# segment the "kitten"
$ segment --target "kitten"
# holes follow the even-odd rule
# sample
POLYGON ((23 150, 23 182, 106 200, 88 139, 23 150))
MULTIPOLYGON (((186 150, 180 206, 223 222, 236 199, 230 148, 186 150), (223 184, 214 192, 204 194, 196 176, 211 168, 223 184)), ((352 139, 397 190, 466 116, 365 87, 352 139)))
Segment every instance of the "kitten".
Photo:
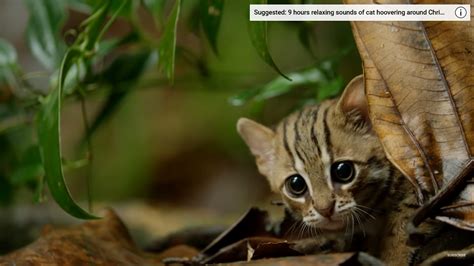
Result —
POLYGON ((386 158, 380 142, 371 129, 362 76, 358 76, 351 81, 339 99, 326 100, 318 105, 307 106, 283 119, 273 130, 246 118, 239 119, 237 129, 255 157, 259 172, 266 177, 273 191, 281 194, 284 203, 291 213, 305 224, 320 231, 341 234, 340 239, 344 239, 346 232, 363 230, 367 235, 367 241, 373 245, 368 248, 370 252, 390 264, 407 260, 410 250, 406 245, 407 236, 405 232, 405 226, 412 213, 417 207, 415 197, 407 180, 386 158))

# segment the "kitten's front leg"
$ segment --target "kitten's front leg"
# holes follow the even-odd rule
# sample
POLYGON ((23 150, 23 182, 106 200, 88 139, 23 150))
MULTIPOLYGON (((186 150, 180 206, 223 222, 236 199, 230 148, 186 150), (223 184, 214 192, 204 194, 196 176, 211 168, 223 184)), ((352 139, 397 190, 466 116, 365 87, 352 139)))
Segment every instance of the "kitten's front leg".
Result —
MULTIPOLYGON (((396 210, 391 212, 388 217, 387 224, 383 233, 384 238, 382 241, 382 247, 379 258, 389 265, 407 265, 412 260, 411 258, 418 247, 408 245, 408 240, 409 236, 407 230, 407 226, 411 218, 418 208, 414 194, 412 194, 401 201, 396 210)), ((428 238, 435 234, 439 228, 439 223, 427 221, 419 226, 419 230, 428 238)))
POLYGON ((294 245, 293 248, 298 251, 304 254, 318 254, 336 252, 343 252, 348 251, 346 243, 343 236, 338 234, 326 233, 328 234, 323 234, 313 237, 298 240, 294 241, 294 245))
POLYGON ((401 213, 394 212, 390 213, 386 228, 384 230, 381 248, 379 257, 383 261, 389 265, 405 265, 408 263, 410 255, 414 250, 414 248, 407 245, 408 235, 406 231, 406 226, 408 223, 410 216, 408 210, 401 210, 401 213))

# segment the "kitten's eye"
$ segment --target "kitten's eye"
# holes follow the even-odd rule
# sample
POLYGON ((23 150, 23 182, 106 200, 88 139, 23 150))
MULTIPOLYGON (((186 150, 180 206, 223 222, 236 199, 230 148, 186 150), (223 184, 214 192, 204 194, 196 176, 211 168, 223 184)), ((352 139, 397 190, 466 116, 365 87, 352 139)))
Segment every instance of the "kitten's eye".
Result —
POLYGON ((306 192, 307 188, 307 187, 306 183, 304 179, 301 175, 296 174, 291 176, 286 179, 286 184, 285 184, 287 189, 293 196, 297 196, 297 197, 302 195, 306 192))
POLYGON ((355 171, 353 163, 349 161, 344 161, 340 162, 336 162, 331 165, 331 177, 333 181, 341 183, 348 183, 352 181, 355 175, 355 171))

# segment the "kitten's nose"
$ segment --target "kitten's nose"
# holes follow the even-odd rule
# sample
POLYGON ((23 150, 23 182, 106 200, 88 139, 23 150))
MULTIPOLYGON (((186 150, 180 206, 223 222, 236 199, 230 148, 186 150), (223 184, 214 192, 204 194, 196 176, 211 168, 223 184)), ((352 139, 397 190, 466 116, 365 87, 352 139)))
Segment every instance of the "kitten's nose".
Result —
POLYGON ((321 209, 321 206, 315 207, 315 208, 319 214, 327 218, 331 217, 333 215, 334 211, 335 202, 333 201, 332 201, 322 207, 321 209))

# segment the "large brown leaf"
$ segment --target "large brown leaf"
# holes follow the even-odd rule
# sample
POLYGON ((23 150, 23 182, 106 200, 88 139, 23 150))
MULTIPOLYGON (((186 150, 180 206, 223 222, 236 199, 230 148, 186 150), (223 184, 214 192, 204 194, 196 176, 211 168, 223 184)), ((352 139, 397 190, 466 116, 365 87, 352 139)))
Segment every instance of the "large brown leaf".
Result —
MULTIPOLYGON (((437 219, 467 230, 474 230, 474 184, 467 180, 473 176, 474 129, 474 21, 471 15, 471 22, 353 22, 352 26, 357 45, 363 61, 365 85, 371 120, 389 159, 414 185, 420 204, 425 203, 413 220, 415 226, 429 215, 435 214, 437 219), (430 213, 435 209, 437 213, 430 213)), ((411 4, 406 0, 345 0, 350 4, 411 4)), ((473 3, 467 0, 449 0, 441 2, 448 4, 471 4, 471 11, 473 3)), ((440 3, 439 1, 415 0, 415 4, 425 4, 440 3)))

